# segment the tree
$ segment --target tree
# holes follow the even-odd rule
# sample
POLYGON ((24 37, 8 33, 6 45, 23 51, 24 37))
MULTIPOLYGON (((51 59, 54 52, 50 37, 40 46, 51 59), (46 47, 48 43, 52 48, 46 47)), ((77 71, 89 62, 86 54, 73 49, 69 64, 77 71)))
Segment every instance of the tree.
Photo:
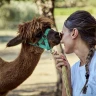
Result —
POLYGON ((55 0, 35 0, 35 2, 38 8, 40 14, 47 17, 51 18, 53 20, 54 26, 56 29, 57 31, 57 27, 55 22, 54 13, 55 0))
MULTIPOLYGON (((55 4, 55 0, 35 0, 35 2, 38 7, 39 13, 44 16, 46 16, 52 19, 54 24, 55 29, 58 30, 55 22, 54 12, 55 4)), ((62 80, 60 75, 57 71, 57 78, 58 76, 57 82, 56 86, 57 84, 56 89, 56 91, 55 96, 61 96, 61 89, 62 85, 61 87, 62 83, 62 80)), ((64 53, 62 48, 61 43, 57 48, 59 52, 64 53)))

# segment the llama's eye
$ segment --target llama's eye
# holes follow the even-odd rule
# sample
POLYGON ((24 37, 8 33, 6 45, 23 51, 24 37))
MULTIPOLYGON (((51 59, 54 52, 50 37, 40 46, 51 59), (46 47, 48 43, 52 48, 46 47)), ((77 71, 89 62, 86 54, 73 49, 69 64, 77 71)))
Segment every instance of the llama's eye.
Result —
POLYGON ((42 32, 38 32, 40 33, 36 34, 37 39, 38 38, 42 37, 42 32))

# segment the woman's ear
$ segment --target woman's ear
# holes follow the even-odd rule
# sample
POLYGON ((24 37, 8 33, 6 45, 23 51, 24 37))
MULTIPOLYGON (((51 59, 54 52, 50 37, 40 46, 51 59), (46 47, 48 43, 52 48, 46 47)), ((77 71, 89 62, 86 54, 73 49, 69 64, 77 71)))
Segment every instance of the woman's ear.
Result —
POLYGON ((71 35, 72 39, 74 39, 78 37, 78 32, 77 28, 74 28, 72 32, 71 31, 71 35))
POLYGON ((18 36, 9 41, 6 46, 8 47, 15 46, 21 43, 23 42, 21 41, 23 41, 21 36, 19 34, 18 36))

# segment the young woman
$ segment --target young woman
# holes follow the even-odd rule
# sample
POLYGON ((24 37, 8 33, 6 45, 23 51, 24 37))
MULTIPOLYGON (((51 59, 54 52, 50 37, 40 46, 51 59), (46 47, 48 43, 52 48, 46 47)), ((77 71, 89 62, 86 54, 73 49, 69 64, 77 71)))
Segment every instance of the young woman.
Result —
MULTIPOLYGON (((65 50, 64 50, 66 54, 75 53, 78 57, 80 60, 77 62, 70 68, 70 64, 69 64, 67 59, 63 54, 61 55, 56 52, 53 53, 56 63, 56 67, 60 72, 62 75, 62 69, 61 71, 62 66, 66 66, 68 74, 69 82, 71 81, 70 87, 72 88, 72 96, 96 96, 96 53, 95 49, 96 41, 96 20, 89 12, 81 10, 82 11, 77 11, 70 15, 64 23, 64 24, 62 32, 62 38, 61 42, 64 44, 65 50)), ((66 96, 65 92, 65 88, 63 86, 62 92, 62 96, 66 96)))

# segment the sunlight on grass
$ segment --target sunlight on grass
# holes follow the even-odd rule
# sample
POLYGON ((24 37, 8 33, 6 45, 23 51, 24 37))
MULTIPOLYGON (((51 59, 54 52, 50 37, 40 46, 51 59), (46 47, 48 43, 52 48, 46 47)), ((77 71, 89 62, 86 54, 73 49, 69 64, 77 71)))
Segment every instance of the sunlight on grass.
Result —
POLYGON ((68 16, 66 15, 64 16, 55 16, 55 19, 58 30, 59 31, 60 31, 61 33, 62 29, 64 22, 68 16))
POLYGON ((60 16, 69 15, 78 10, 85 10, 91 13, 92 14, 96 14, 96 7, 89 6, 87 7, 79 7, 67 8, 55 8, 54 14, 56 15, 54 16, 60 16))

